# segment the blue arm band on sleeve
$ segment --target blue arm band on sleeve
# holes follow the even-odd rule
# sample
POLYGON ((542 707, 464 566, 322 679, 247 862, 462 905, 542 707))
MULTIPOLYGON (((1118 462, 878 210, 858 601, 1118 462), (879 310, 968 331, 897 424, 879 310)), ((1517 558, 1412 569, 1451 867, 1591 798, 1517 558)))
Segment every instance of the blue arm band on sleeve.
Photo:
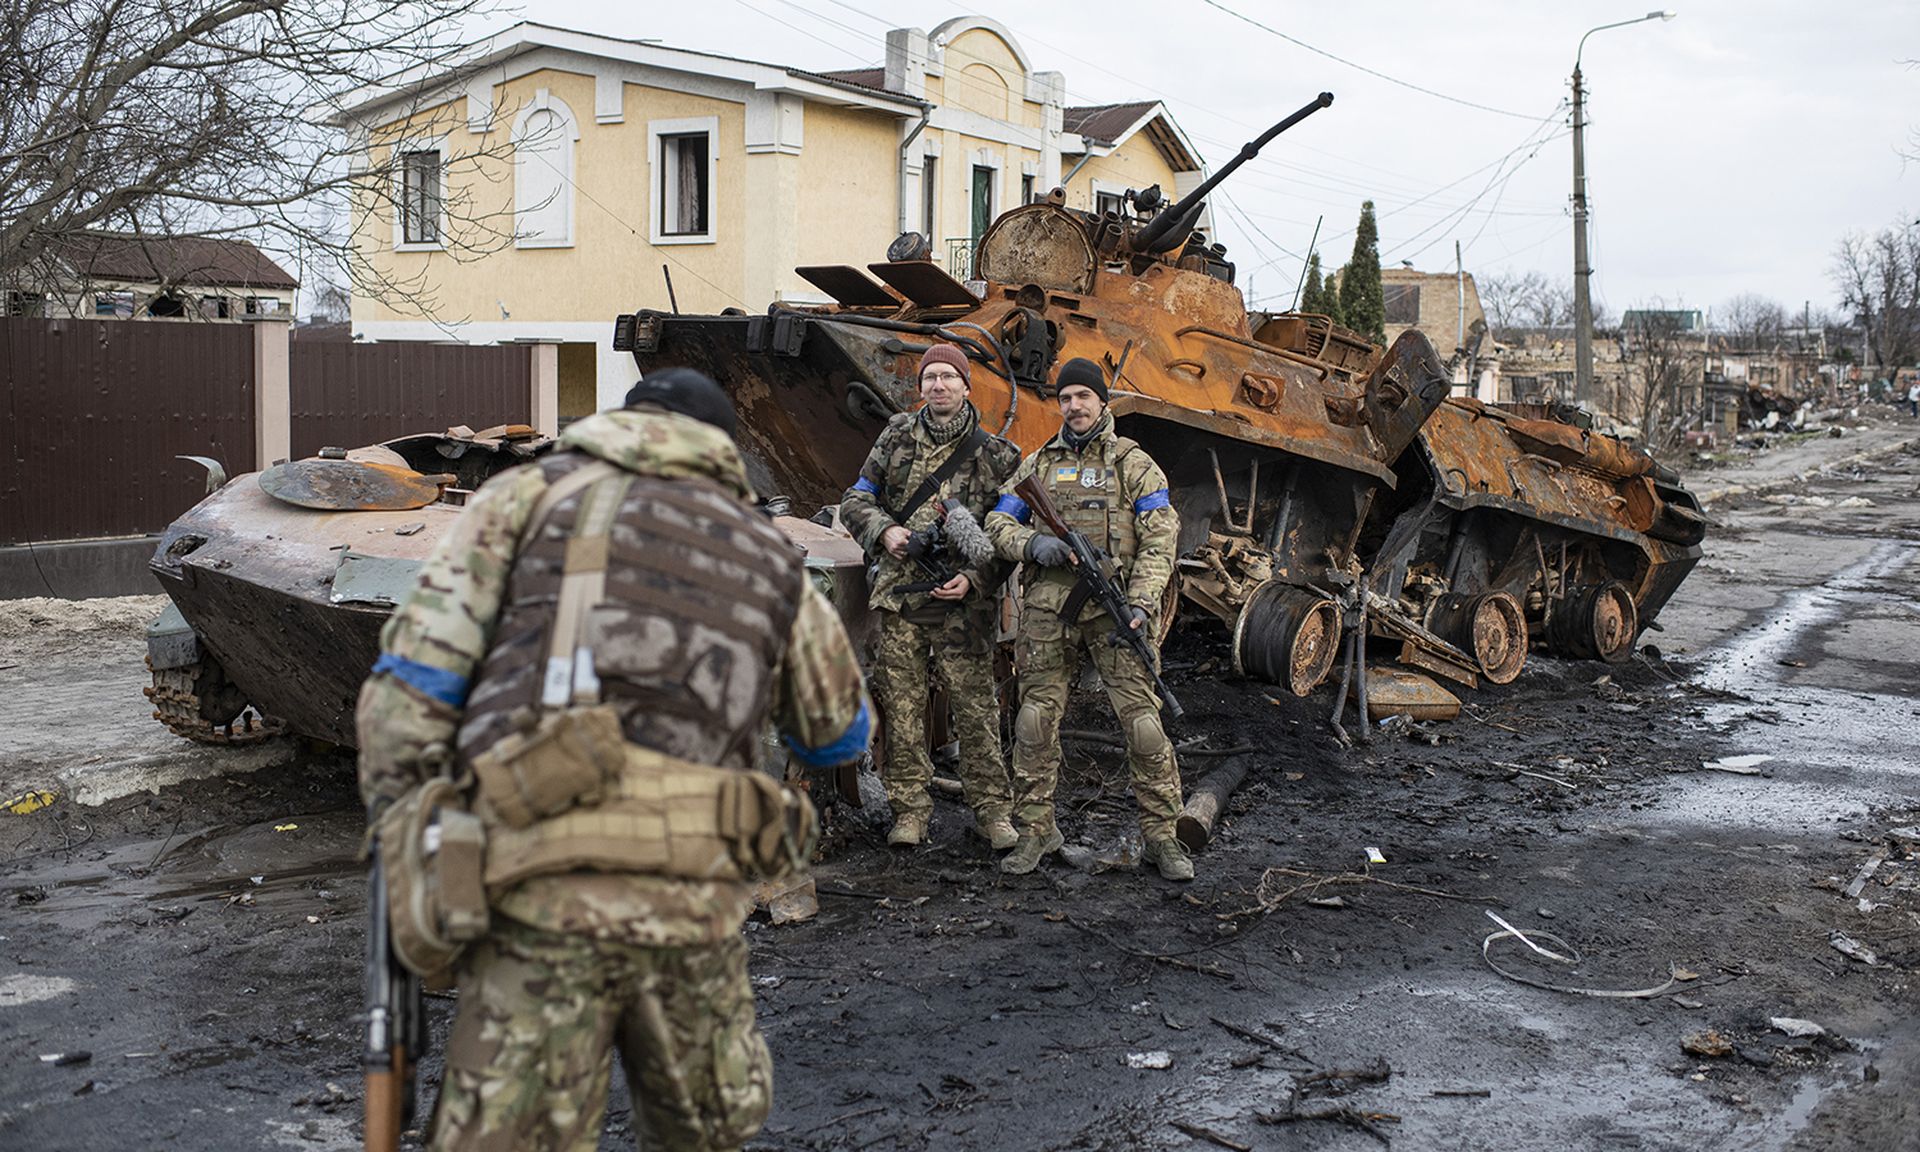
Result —
POLYGON ((1160 488, 1143 496, 1134 502, 1134 511, 1136 515, 1142 515, 1147 512, 1170 507, 1170 497, 1167 488, 1160 488))
POLYGON ((785 742, 796 757, 810 767, 830 767, 854 760, 867 749, 870 741, 872 720, 867 701, 863 698, 858 712, 844 733, 832 743, 820 748, 810 748, 787 736, 785 742))
POLYGON ((1025 524, 1031 521, 1031 512, 1027 504, 1023 500, 1013 495, 1009 494, 1001 496, 993 511, 1005 513, 1015 518, 1018 522, 1025 524))
POLYGON ((878 495, 878 487, 873 481, 864 476, 859 476, 853 486, 853 490, 864 492, 870 495, 878 495))
POLYGON ((388 673, 426 695, 456 708, 464 706, 469 687, 468 679, 455 673, 388 653, 382 653, 372 669, 373 674, 388 673))

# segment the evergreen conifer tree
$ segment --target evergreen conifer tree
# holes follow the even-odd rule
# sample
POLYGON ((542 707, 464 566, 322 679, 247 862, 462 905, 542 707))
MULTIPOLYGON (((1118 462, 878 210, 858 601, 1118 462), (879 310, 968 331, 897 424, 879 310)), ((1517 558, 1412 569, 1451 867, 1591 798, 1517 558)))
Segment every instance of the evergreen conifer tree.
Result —
POLYGON ((1378 247, 1378 233, 1373 202, 1364 201, 1357 227, 1352 257, 1341 273, 1339 289, 1340 315, 1345 326, 1379 343, 1384 343, 1384 303, 1378 247))
POLYGON ((1323 298, 1324 293, 1322 272, 1318 252, 1310 252, 1307 274, 1297 310, 1303 313, 1318 313, 1324 310, 1323 298))

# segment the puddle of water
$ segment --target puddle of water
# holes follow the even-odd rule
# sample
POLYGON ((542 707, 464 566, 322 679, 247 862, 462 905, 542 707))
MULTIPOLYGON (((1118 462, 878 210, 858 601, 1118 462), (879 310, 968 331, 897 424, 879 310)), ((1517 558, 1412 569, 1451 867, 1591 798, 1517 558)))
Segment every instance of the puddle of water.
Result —
POLYGON ((1774 757, 1760 776, 1725 775, 1709 771, 1677 779, 1670 794, 1644 814, 1653 821, 1781 829, 1859 817, 1874 804, 1899 803, 1912 795, 1920 764, 1913 751, 1911 698, 1783 682, 1783 660, 1818 649, 1816 637, 1866 603, 1885 604, 1891 580, 1913 563, 1920 549, 1910 542, 1891 540, 1877 543, 1866 556, 1819 586, 1787 593, 1767 621, 1725 642, 1698 678, 1704 686, 1743 695, 1747 702, 1724 702, 1708 708, 1707 725, 1725 734, 1729 753, 1765 753, 1774 757), (1756 706, 1776 710, 1782 722, 1767 725, 1747 719, 1756 706))
POLYGON ((14 974, 0 978, 0 1008, 15 1007, 48 1000, 71 994, 76 989, 76 982, 71 978, 60 976, 44 976, 25 974, 14 974))

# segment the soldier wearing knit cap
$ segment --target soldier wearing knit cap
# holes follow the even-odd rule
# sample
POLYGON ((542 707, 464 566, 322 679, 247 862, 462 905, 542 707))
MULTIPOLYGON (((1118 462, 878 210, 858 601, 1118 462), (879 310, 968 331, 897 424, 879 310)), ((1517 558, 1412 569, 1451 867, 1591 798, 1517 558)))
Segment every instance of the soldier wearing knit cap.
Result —
POLYGON ((1067 525, 1112 558, 1115 577, 1131 606, 1132 627, 1152 636, 1175 561, 1179 526, 1164 473, 1143 448, 1115 432, 1104 371, 1092 360, 1074 358, 1060 366, 1054 382, 1063 425, 1057 435, 1025 461, 1007 484, 986 526, 1002 558, 1022 561, 1022 606, 1018 644, 1021 691, 1012 762, 1020 840, 1000 865, 1009 874, 1029 873, 1065 842, 1055 820, 1054 795, 1061 759, 1058 735, 1078 651, 1084 651, 1098 670, 1125 739, 1146 858, 1168 880, 1192 880, 1193 864, 1173 833, 1183 800, 1177 762, 1159 717, 1159 699, 1148 675, 1131 652, 1108 642, 1114 625, 1097 600, 1074 601, 1078 575, 1071 548, 1035 517, 1013 488, 1031 475, 1045 489, 1067 525))
POLYGON ((886 729, 886 759, 881 773, 895 817, 888 843, 909 848, 927 840, 930 825, 932 764, 928 744, 929 666, 947 691, 960 750, 959 772, 978 832, 997 849, 1010 848, 1017 839, 1011 823, 1012 794, 999 743, 999 713, 993 667, 998 590, 1011 566, 995 559, 985 541, 976 557, 949 557, 952 577, 930 591, 908 592, 903 587, 926 579, 908 549, 943 520, 948 538, 981 537, 978 527, 1020 459, 1016 447, 983 431, 970 397, 970 364, 960 347, 939 342, 926 349, 918 364, 921 409, 891 417, 840 504, 841 520, 876 563, 869 605, 880 617, 873 662, 873 687, 886 729), (945 477, 928 486, 956 452, 960 461, 945 477))

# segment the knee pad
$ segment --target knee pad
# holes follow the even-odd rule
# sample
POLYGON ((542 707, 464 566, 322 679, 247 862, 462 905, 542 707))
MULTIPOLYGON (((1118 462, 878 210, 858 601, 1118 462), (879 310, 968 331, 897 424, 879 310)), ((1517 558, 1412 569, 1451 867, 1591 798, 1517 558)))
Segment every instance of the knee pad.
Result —
POLYGON ((1016 740, 1021 744, 1031 747, 1043 746, 1048 740, 1050 725, 1040 709, 1030 704, 1022 706, 1017 714, 1014 727, 1016 740))
POLYGON ((1129 746, 1135 754, 1144 758, 1158 759, 1168 751, 1170 747, 1158 715, 1152 712, 1142 712, 1130 718, 1127 724, 1127 737, 1129 746))

